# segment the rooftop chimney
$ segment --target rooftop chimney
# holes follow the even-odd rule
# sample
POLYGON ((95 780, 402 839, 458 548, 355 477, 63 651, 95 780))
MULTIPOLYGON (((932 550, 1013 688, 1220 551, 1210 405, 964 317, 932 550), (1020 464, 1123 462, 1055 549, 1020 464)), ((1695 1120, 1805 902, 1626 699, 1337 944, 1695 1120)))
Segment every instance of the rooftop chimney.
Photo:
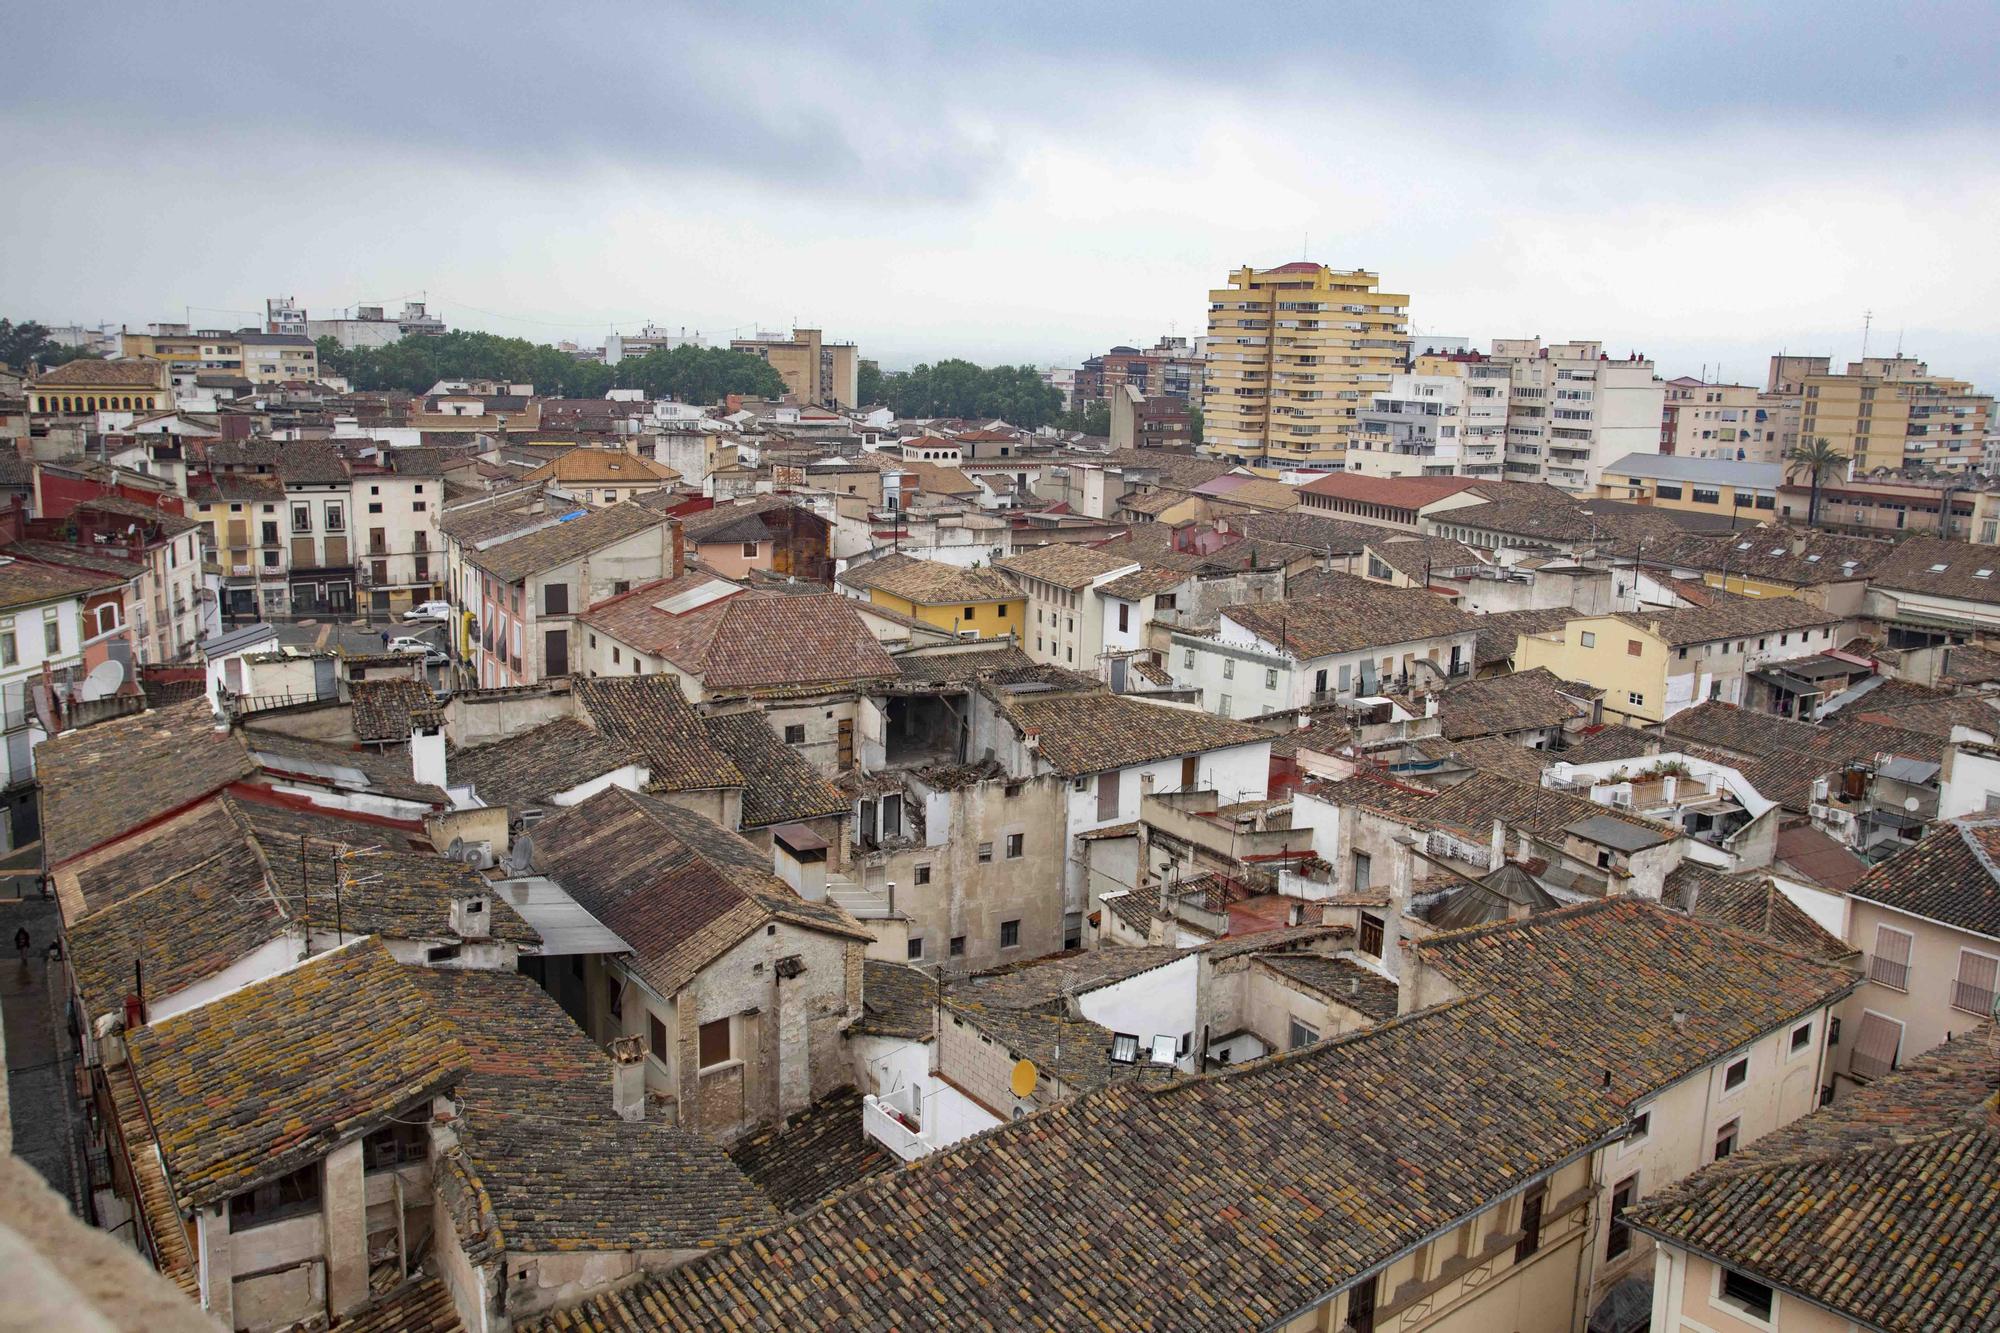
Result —
POLYGON ((1497 869, 1506 863, 1506 828, 1503 820, 1497 818, 1492 821, 1489 848, 1490 861, 1488 869, 1497 869))
POLYGON ((410 754, 413 780, 419 784, 445 788, 447 784, 448 765, 442 713, 436 710, 418 710, 411 713, 410 754))
POLYGON ((463 939, 484 939, 490 937, 490 904, 487 896, 481 893, 455 895, 451 904, 450 921, 452 930, 463 939))
POLYGON ((621 1119, 634 1122, 644 1120, 646 1112, 644 1048, 641 1037, 634 1035, 617 1038, 611 1042, 613 1110, 621 1119))

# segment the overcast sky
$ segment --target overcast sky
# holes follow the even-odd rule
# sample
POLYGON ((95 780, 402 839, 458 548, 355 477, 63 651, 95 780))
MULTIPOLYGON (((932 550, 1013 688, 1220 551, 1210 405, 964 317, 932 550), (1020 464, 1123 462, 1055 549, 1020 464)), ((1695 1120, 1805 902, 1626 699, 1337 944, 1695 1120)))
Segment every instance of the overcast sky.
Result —
POLYGON ((650 320, 712 334, 815 323, 893 368, 943 356, 1066 364, 1113 344, 1201 330, 1207 293, 1235 266, 1301 258, 1379 271, 1386 290, 1408 293, 1420 333, 1600 339, 1655 355, 1663 371, 1759 381, 1772 350, 1857 356, 1864 310, 1876 313, 1871 349, 1925 356, 1936 370, 2000 385, 1999 4, 1534 4, 1395 6, 1214 4, 776 5, 362 3, 301 7, 64 3, 9 7, 0 123, 12 159, 0 201, 0 315, 63 321, 246 323, 272 295, 294 295, 314 314, 424 294, 453 325, 582 342, 650 320))

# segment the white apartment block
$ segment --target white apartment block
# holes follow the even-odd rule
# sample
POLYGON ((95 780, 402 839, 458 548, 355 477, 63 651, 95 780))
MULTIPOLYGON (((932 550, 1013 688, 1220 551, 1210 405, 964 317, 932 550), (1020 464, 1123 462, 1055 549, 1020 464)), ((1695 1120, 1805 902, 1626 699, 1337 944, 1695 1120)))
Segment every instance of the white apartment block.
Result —
POLYGON ((1347 455, 1347 470, 1375 476, 1470 476, 1502 481, 1506 454, 1511 375, 1507 366, 1481 361, 1451 363, 1456 374, 1396 374, 1385 392, 1379 393, 1359 412, 1347 455))
POLYGON ((1631 453, 1659 453, 1665 386, 1655 377, 1653 361, 1636 356, 1618 360, 1607 359, 1597 340, 1544 345, 1539 338, 1495 339, 1492 360, 1509 366, 1511 379, 1505 470, 1507 480, 1540 481, 1583 494, 1592 494, 1604 466, 1631 453))

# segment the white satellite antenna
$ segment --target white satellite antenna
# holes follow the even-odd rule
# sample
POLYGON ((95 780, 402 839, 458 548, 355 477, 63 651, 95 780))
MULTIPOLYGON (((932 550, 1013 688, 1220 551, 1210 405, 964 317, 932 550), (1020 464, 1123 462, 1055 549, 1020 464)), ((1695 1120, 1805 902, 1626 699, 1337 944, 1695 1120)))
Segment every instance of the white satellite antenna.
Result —
POLYGON ((122 663, 114 659, 107 659, 94 667, 88 672, 79 688, 79 698, 86 701, 110 697, 116 693, 126 679, 126 669, 122 663))
POLYGON ((447 859, 454 861, 460 861, 464 859, 463 854, 465 845, 462 837, 453 837, 445 852, 447 859))
POLYGON ((531 836, 524 833, 515 840, 506 860, 506 869, 509 876, 519 876, 531 873, 532 869, 533 845, 531 836))

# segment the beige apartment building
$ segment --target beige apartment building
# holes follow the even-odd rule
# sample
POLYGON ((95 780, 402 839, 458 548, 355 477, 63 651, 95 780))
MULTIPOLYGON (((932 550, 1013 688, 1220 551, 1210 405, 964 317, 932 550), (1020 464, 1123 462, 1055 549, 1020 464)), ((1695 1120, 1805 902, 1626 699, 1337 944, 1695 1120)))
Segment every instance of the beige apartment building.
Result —
POLYGON ((1976 393, 1969 382, 1932 375, 1925 363, 1911 357, 1873 357, 1850 363, 1845 374, 1815 373, 1803 375, 1800 436, 1807 440, 1822 438, 1853 460, 1855 473, 1915 466, 1962 470, 1982 463, 1984 437, 1993 415, 1993 396, 1976 393))
POLYGON ((1711 383, 1685 376, 1665 382, 1659 453, 1681 457, 1775 464, 1796 443, 1799 418, 1799 398, 1793 395, 1761 390, 1751 385, 1711 383))
POLYGON ((1272 467, 1340 468, 1359 410, 1390 385, 1409 355, 1408 295, 1380 292, 1375 272, 1338 270, 1303 260, 1262 271, 1246 266, 1231 273, 1229 287, 1209 291, 1209 361, 1203 396, 1205 448, 1233 460, 1272 467))
POLYGON ((785 382, 787 393, 801 404, 850 409, 858 406, 858 350, 856 344, 826 342, 819 328, 796 328, 789 337, 773 333, 760 333, 757 337, 730 341, 731 350, 750 353, 766 360, 785 382))

